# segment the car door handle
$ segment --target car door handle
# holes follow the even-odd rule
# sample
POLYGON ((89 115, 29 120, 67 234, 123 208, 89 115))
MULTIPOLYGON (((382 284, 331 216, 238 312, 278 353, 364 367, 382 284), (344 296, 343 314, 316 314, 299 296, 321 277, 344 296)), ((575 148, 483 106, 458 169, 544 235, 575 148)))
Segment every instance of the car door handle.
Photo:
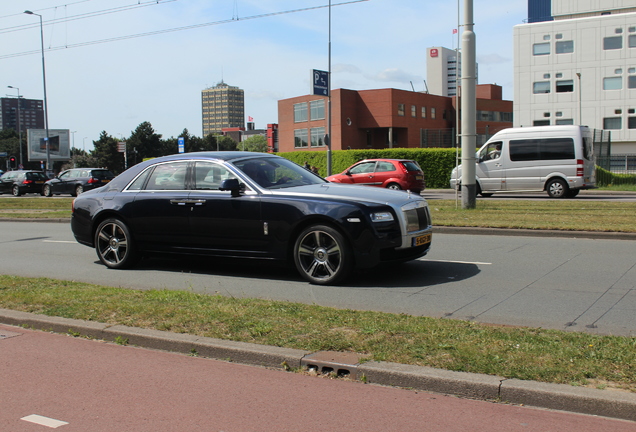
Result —
POLYGON ((188 205, 191 206, 201 206, 205 204, 207 200, 195 199, 184 199, 180 200, 175 199, 173 200, 169 200, 172 205, 184 206, 188 205))

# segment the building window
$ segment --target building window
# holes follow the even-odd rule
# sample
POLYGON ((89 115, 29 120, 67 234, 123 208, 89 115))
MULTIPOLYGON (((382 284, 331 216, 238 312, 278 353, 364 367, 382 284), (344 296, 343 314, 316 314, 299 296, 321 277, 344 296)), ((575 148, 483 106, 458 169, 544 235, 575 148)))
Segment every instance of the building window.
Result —
POLYGON ((431 119, 435 119, 436 117, 436 108, 433 107, 430 109, 431 119))
POLYGON ((621 90, 622 88, 622 81, 621 77, 607 77, 603 79, 603 89, 606 90, 621 90))
POLYGON ((574 51, 574 41, 570 40, 571 41, 557 41, 556 44, 556 48, 555 50, 556 54, 571 53, 575 52, 574 51))
POLYGON ((294 131, 294 140, 295 144, 293 145, 297 148, 301 148, 309 146, 308 145, 308 134, 307 129, 297 129, 295 130, 294 131))
POLYGON ((537 120, 533 121, 533 126, 546 126, 550 125, 550 120, 537 120))
POLYGON ((537 56, 538 55, 549 55, 550 53, 550 44, 548 43, 538 43, 533 45, 533 55, 537 56))
POLYGON ((299 104, 294 104, 294 121, 295 123, 302 122, 306 122, 308 119, 307 114, 307 103, 297 103, 299 104))
POLYGON ((319 100, 311 101, 309 105, 310 105, 310 120, 320 120, 325 119, 325 102, 323 98, 319 100))
POLYGON ((563 80, 559 81, 556 81, 556 93, 573 92, 574 90, 574 84, 573 80, 563 80))
POLYGON ((633 48, 636 47, 636 35, 629 35, 628 38, 628 44, 629 48, 633 48))
POLYGON ((417 116, 417 112, 416 107, 417 106, 413 105, 411 107, 411 115, 412 117, 416 117, 417 116))
POLYGON ((544 79, 548 79, 550 78, 550 74, 549 73, 545 73, 543 76, 544 79))
POLYGON ((426 118, 426 107, 423 106, 421 109, 421 116, 422 118, 426 118))
POLYGON ((550 93, 550 83, 549 81, 545 81, 543 82, 535 82, 533 85, 533 93, 535 94, 539 94, 550 93))
POLYGON ((606 50, 622 49, 622 36, 614 36, 612 37, 605 37, 603 40, 603 49, 606 50))
POLYGON ((631 116, 629 117, 628 118, 628 129, 636 129, 636 117, 631 116))
POLYGON ((632 89, 636 88, 636 75, 630 75, 632 76, 628 76, 628 88, 632 89))
POLYGON ((312 128, 310 129, 311 147, 317 147, 324 146, 325 144, 324 140, 325 134, 325 128, 323 127, 318 127, 316 128, 312 128))
POLYGON ((405 104, 398 104, 398 113, 397 111, 398 116, 404 116, 405 114, 405 104))
POLYGON ((543 38, 543 40, 550 40, 550 35, 548 34, 549 35, 544 35, 543 38))
POLYGON ((573 119, 557 119, 555 122, 556 125, 572 125, 574 124, 573 119))
POLYGON ((603 118, 603 129, 608 130, 620 130, 622 127, 621 117, 610 117, 608 118, 603 118))

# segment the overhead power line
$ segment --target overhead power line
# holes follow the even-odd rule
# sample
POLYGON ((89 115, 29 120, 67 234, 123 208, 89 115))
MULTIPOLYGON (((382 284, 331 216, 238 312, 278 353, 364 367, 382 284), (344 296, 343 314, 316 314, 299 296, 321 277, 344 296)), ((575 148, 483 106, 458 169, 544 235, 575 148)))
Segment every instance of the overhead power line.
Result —
MULTIPOLYGON (((48 20, 43 22, 43 25, 50 25, 83 19, 95 17, 103 15, 127 11, 133 9, 151 6, 177 1, 178 0, 149 0, 151 1, 141 2, 131 5, 124 6, 98 11, 75 15, 68 17, 54 19, 48 20)), ((32 28, 39 27, 39 24, 30 24, 32 23, 18 26, 4 28, 0 29, 0 34, 8 33, 32 28)), ((83 0, 87 2, 91 0, 83 0)))
MULTIPOLYGON (((325 8, 332 6, 340 6, 368 1, 370 0, 352 0, 330 5, 324 5, 304 8, 263 14, 255 15, 242 18, 234 17, 230 19, 186 26, 160 30, 110 38, 64 45, 62 46, 50 47, 44 51, 54 51, 119 41, 168 33, 195 29, 204 27, 224 24, 247 20, 251 20, 275 16, 325 8)), ((28 51, 0 56, 0 60, 40 53, 40 50, 28 51)))

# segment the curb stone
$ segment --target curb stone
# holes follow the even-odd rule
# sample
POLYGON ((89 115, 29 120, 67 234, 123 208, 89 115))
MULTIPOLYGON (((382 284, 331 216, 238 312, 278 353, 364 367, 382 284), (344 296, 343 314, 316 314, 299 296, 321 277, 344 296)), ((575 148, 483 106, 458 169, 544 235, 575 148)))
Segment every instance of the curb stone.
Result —
MULTIPOLYGON (((428 367, 373 361, 360 364, 357 369, 367 383, 399 387, 488 401, 495 401, 636 421, 636 393, 578 387, 566 385, 509 379, 495 376, 442 370, 428 367)), ((0 309, 0 323, 59 333, 67 333, 115 342, 125 340, 128 344, 140 347, 187 354, 195 353, 203 357, 277 369, 300 368, 303 358, 313 353, 309 351, 222 340, 218 339, 117 325, 111 325, 89 321, 48 316, 4 309, 0 309)))

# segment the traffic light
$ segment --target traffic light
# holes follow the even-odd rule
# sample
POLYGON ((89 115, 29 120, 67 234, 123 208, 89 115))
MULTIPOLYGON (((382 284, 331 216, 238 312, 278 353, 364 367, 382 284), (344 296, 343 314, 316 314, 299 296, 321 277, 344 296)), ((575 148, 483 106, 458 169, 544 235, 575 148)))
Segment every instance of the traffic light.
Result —
POLYGON ((10 156, 9 161, 9 165, 11 169, 16 169, 17 165, 16 158, 15 156, 10 156))

